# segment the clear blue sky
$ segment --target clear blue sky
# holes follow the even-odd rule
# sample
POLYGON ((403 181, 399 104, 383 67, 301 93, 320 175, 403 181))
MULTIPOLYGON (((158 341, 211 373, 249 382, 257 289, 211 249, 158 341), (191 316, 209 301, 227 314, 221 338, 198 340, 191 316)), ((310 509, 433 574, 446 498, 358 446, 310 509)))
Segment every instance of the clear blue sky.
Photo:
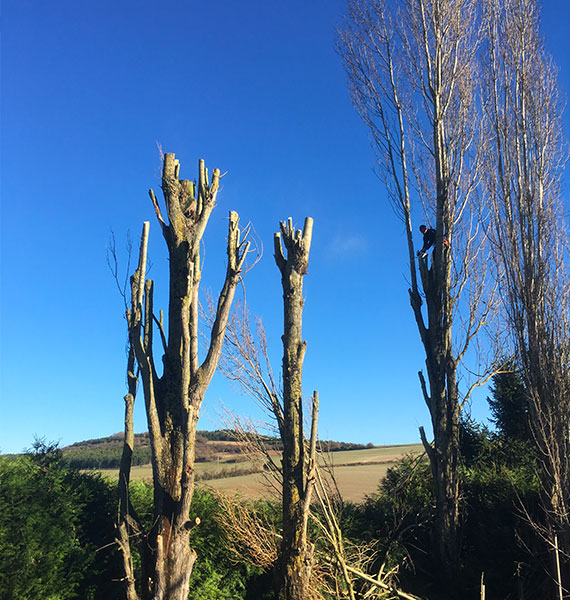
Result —
MULTIPOLYGON (((281 295, 279 274, 272 257, 272 236, 280 220, 291 216, 299 227, 307 214, 316 220, 306 288, 304 331, 308 344, 303 385, 307 395, 317 388, 321 395, 320 437, 380 444, 418 442, 418 425, 429 427, 429 415, 422 401, 416 374, 424 361, 407 299, 404 235, 372 170, 375 161, 365 129, 350 104, 341 64, 334 51, 334 30, 344 10, 344 0, 218 2, 126 0, 7 0, 2 6, 2 93, 0 450, 14 453, 31 444, 34 433, 65 444, 122 430, 126 336, 122 303, 106 265, 105 246, 112 229, 121 247, 128 232, 137 240, 143 220, 151 220, 151 272, 159 291, 155 304, 166 308, 166 264, 161 236, 146 192, 150 186, 159 191, 160 160, 157 145, 181 158, 183 177, 195 178, 198 157, 227 173, 207 234, 203 287, 218 291, 224 274, 224 243, 228 210, 238 210, 243 222, 252 221, 266 248, 262 262, 246 277, 247 301, 252 311, 264 317, 276 368, 280 367, 281 295)), ((553 0, 544 0, 544 27, 548 48, 561 68, 562 91, 568 96, 570 4, 553 0)), ((217 375, 206 397, 200 429, 220 428, 221 403, 239 414, 260 418, 252 403, 217 375)), ((484 394, 474 400, 472 412, 479 420, 487 417, 484 394)), ((141 391, 136 414, 136 431, 146 430, 141 391)))

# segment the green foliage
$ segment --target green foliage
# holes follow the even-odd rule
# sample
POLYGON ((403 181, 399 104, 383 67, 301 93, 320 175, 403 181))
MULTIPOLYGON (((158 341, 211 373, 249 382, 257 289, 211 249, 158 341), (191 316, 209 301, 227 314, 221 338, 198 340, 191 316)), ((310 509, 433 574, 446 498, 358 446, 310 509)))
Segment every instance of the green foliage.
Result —
POLYGON ((529 397, 520 372, 511 364, 508 372, 498 373, 493 377, 491 389, 492 397, 487 398, 498 432, 508 438, 523 440, 531 439, 529 419, 529 397))
MULTIPOLYGON (((117 509, 115 485, 98 476, 83 474, 69 468, 57 447, 38 442, 33 451, 23 456, 0 459, 0 600, 123 600, 124 591, 120 582, 123 575, 119 556, 114 544, 114 521, 117 509)), ((198 553, 191 580, 191 596, 205 600, 237 600, 247 598, 247 586, 261 575, 261 571, 243 564, 234 564, 224 544, 224 536, 216 519, 219 509, 216 498, 209 492, 197 488, 193 498, 191 518, 200 517, 202 523, 192 531, 191 543, 198 553)), ((145 482, 132 482, 130 486, 130 501, 148 531, 153 521, 153 487, 145 482)), ((140 571, 140 558, 133 544, 133 557, 136 570, 140 571)))
POLYGON ((485 427, 468 420, 464 420, 461 425, 461 434, 460 439, 463 464, 463 480, 467 485, 478 481, 484 486, 494 480, 509 482, 509 487, 516 489, 518 493, 523 494, 538 490, 537 465, 537 459, 535 447, 530 441, 514 437, 508 437, 502 434, 494 435, 485 427))
POLYGON ((463 500, 463 559, 465 566, 463 577, 475 587, 482 571, 486 573, 487 585, 499 597, 514 595, 516 586, 515 575, 520 564, 528 562, 530 558, 520 542, 530 533, 523 509, 533 513, 538 504, 539 484, 536 465, 536 455, 531 443, 517 438, 509 438, 502 434, 493 435, 485 428, 466 421, 462 426, 463 463, 461 469, 463 500))
POLYGON ((260 574, 260 570, 249 566, 244 563, 237 564, 232 560, 229 552, 224 543, 224 535, 218 523, 217 515, 220 511, 217 499, 209 491, 198 488, 194 493, 191 510, 191 520, 198 516, 201 521, 200 525, 193 530, 191 537, 191 543, 198 555, 192 574, 190 585, 190 597, 205 600, 236 600, 246 598, 248 580, 260 574))
POLYGON ((197 439, 200 439, 212 441, 236 441, 237 437, 236 432, 230 429, 222 429, 224 430, 209 431, 201 430, 197 432, 197 439))
MULTIPOLYGON (((28 455, 0 459, 0 600, 111 600, 123 598, 121 563, 115 546, 113 526, 117 508, 115 485, 99 477, 82 474, 68 467, 59 449, 39 442, 28 455)), ((458 576, 465 599, 476 595, 481 572, 485 570, 488 587, 498 597, 512 597, 516 585, 515 572, 520 564, 531 564, 528 553, 519 541, 532 545, 529 529, 521 513, 522 505, 533 515, 537 514, 540 485, 537 477, 536 458, 531 442, 494 433, 470 420, 461 425, 461 502, 462 568, 458 576)), ((360 505, 345 505, 341 521, 344 534, 349 541, 373 543, 377 554, 371 573, 383 563, 389 568, 400 564, 399 581, 408 592, 433 599, 433 566, 430 562, 430 531, 434 516, 431 469, 425 457, 407 456, 389 469, 377 492, 360 505)), ((221 511, 216 496, 197 487, 192 503, 191 518, 200 517, 201 524, 192 530, 191 543, 198 555, 191 578, 190 597, 205 600, 259 600, 273 597, 272 574, 239 562, 227 547, 224 531, 220 525, 221 511)), ((153 487, 145 482, 131 482, 129 499, 146 529, 153 525, 153 487)), ((256 510, 263 511, 279 523, 280 507, 256 502, 256 510)), ((133 544, 134 569, 140 574, 140 558, 133 544)), ((536 575, 526 566, 527 590, 536 575)))
MULTIPOLYGON (((399 565, 399 582, 406 591, 431 600, 455 597, 478 598, 481 572, 485 572, 489 592, 496 598, 516 597, 517 571, 520 565, 533 564, 525 545, 532 545, 532 535, 523 513, 523 506, 532 514, 536 514, 540 487, 536 467, 536 455, 530 442, 491 433, 487 428, 467 420, 462 423, 460 436, 462 459, 460 470, 461 485, 460 524, 461 544, 461 568, 457 575, 457 595, 447 596, 437 581, 437 573, 431 560, 431 545, 430 532, 434 517, 434 506, 431 468, 425 458, 408 456, 389 469, 376 494, 367 498, 361 505, 349 506, 343 518, 344 533, 353 541, 376 542, 378 557, 375 568, 385 561, 387 568, 399 565)), ((526 566, 526 589, 532 589, 534 573, 526 566)))
MULTIPOLYGON (((64 458, 72 468, 81 469, 102 469, 119 468, 122 454, 124 433, 117 433, 110 436, 87 440, 75 443, 63 449, 64 458)), ((150 441, 148 432, 135 434, 134 439, 134 450, 131 463, 136 466, 150 463, 151 457, 150 441)))
POLYGON ((146 481, 131 481, 129 487, 129 499, 141 523, 147 531, 151 528, 153 520, 153 488, 152 484, 146 481))
POLYGON ((347 442, 339 442, 331 440, 319 440, 319 444, 322 452, 331 452, 351 450, 368 449, 374 447, 374 444, 370 443, 366 444, 347 442))
POLYGON ((61 502, 65 495, 62 488, 63 482, 58 476, 46 477, 39 473, 37 467, 29 461, 22 459, 10 463, 0 462, 0 598, 7 600, 14 598, 25 600, 43 597, 47 600, 74 597, 82 572, 87 565, 82 560, 79 544, 71 525, 74 516, 74 507, 65 502, 61 502))
POLYGON ((0 460, 0 600, 63 600, 79 598, 89 600, 117 597, 118 586, 111 581, 118 573, 112 550, 97 552, 97 549, 113 541, 112 522, 109 511, 112 505, 108 484, 99 478, 80 474, 67 468, 61 458, 61 452, 53 445, 47 445, 40 441, 36 443, 33 452, 13 460, 0 460), (105 572, 106 584, 100 585, 98 576, 105 572))
MULTIPOLYGON (((105 437, 78 442, 63 449, 64 457, 70 467, 78 469, 117 469, 120 465, 123 447, 123 433, 105 437)), ((198 431, 196 439, 196 462, 206 462, 215 460, 221 456, 225 458, 224 462, 239 462, 247 459, 243 454, 243 446, 238 440, 237 434, 231 430, 210 431, 198 431)), ((132 466, 151 464, 151 450, 148 432, 136 434, 132 458, 132 466)), ((281 449, 281 440, 278 438, 259 435, 265 445, 275 450, 281 449)))
MULTIPOLYGON (((114 469, 119 468, 122 454, 122 447, 116 446, 106 447, 100 446, 78 448, 71 451, 67 450, 64 453, 65 460, 71 468, 80 469, 114 469)), ((137 466, 151 463, 151 447, 135 447, 132 456, 132 465, 137 466)))

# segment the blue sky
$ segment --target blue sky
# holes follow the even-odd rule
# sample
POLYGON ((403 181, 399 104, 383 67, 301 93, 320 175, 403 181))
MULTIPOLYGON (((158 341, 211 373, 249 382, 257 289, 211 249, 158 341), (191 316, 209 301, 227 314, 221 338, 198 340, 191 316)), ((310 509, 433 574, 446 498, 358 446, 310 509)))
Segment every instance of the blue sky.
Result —
MULTIPOLYGON (((334 31, 344 12, 344 0, 212 2, 104 0, 8 0, 2 6, 1 181, 1 276, 0 451, 17 452, 30 445, 35 434, 66 444, 122 430, 126 335, 122 303, 106 264, 106 245, 112 229, 121 249, 128 233, 137 240, 143 220, 151 220, 151 275, 157 286, 156 306, 166 308, 166 257, 147 191, 150 186, 159 192, 160 164, 158 145, 181 160, 183 177, 195 178, 198 157, 227 173, 205 239, 206 253, 202 287, 218 291, 224 275, 224 245, 228 210, 238 210, 243 223, 251 221, 265 248, 263 259, 246 277, 247 304, 264 319, 276 368, 280 367, 281 295, 279 274, 272 257, 272 236, 280 221, 290 216, 299 227, 307 214, 315 219, 309 272, 305 279, 304 335, 308 342, 304 381, 306 395, 318 388, 321 396, 320 438, 383 444, 418 442, 418 426, 429 428, 429 416, 421 398, 417 375, 424 362, 407 297, 404 235, 373 170, 374 159, 365 128, 351 107, 341 63, 334 51, 334 31)), ((568 98, 570 3, 544 0, 543 27, 549 49, 559 66, 562 91, 568 98)), ((222 427, 222 404, 240 415, 261 418, 251 401, 240 394, 217 375, 206 397, 200 429, 222 427)), ((472 414, 480 420, 488 416, 483 393, 473 401, 472 414)), ((136 431, 146 430, 141 391, 136 412, 136 431)))

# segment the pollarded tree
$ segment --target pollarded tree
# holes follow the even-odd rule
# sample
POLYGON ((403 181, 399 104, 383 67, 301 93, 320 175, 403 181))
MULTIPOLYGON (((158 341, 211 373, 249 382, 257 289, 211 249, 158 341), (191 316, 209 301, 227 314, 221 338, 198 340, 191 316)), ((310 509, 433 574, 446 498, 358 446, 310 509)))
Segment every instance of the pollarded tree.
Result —
POLYGON ((294 228, 291 220, 281 223, 280 230, 274 237, 275 261, 281 273, 284 305, 283 364, 283 397, 282 418, 278 420, 283 446, 282 469, 282 490, 283 524, 280 562, 281 569, 279 600, 302 600, 307 599, 313 559, 313 545, 307 540, 307 529, 314 478, 318 406, 318 394, 314 392, 312 422, 309 448, 306 447, 303 423, 302 374, 306 343, 302 338, 303 278, 307 272, 314 220, 306 217, 303 232, 294 228))
POLYGON ((493 237, 495 253, 503 272, 501 283, 507 318, 528 392, 530 424, 542 469, 544 524, 534 524, 553 551, 552 580, 558 583, 557 595, 562 599, 563 579, 569 585, 570 571, 570 299, 568 260, 567 231, 561 194, 561 179, 566 156, 561 129, 561 111, 555 67, 545 52, 539 30, 539 12, 536 0, 486 0, 484 4, 489 48, 484 54, 487 60, 487 112, 494 143, 489 172, 488 186, 493 208, 493 237), (564 559, 566 574, 561 571, 559 549, 564 559))
POLYGON ((475 386, 489 378, 488 371, 460 394, 458 373, 471 343, 488 319, 493 307, 493 301, 481 302, 486 291, 485 266, 482 260, 481 209, 476 193, 480 177, 479 129, 476 102, 476 53, 480 40, 474 0, 349 0, 347 21, 339 34, 338 49, 344 63, 353 103, 370 131, 377 154, 378 170, 406 233, 411 306, 426 357, 427 380, 419 373, 423 396, 430 413, 434 437, 433 445, 429 444, 421 428, 422 440, 430 460, 435 487, 436 515, 433 537, 434 550, 445 570, 450 573, 458 559, 459 485, 458 469, 460 412, 475 386), (435 242, 431 260, 415 256, 413 232, 422 221, 432 224, 435 230, 435 242))
POLYGON ((173 154, 164 154, 162 184, 167 216, 165 220, 153 190, 149 192, 169 252, 170 288, 167 326, 162 316, 156 318, 153 307, 153 282, 145 277, 146 258, 149 226, 144 224, 138 267, 131 279, 131 306, 127 311, 130 347, 128 369, 129 391, 126 397, 125 446, 119 481, 120 503, 118 541, 124 557, 129 600, 137 598, 129 546, 129 536, 135 537, 139 543, 142 561, 142 597, 157 600, 187 600, 191 571, 197 555, 190 546, 190 531, 195 524, 188 520, 193 491, 196 431, 200 410, 206 390, 214 374, 220 355, 230 308, 250 244, 241 237, 237 213, 230 211, 227 244, 227 270, 216 308, 205 358, 200 362, 198 352, 199 285, 201 277, 200 244, 219 189, 220 171, 215 168, 210 182, 203 160, 199 161, 199 175, 197 187, 192 181, 179 179, 179 162, 173 154), (141 374, 152 454, 154 498, 154 517, 152 530, 145 533, 129 505, 127 493, 132 449, 132 407, 136 390, 136 368, 141 374), (163 372, 160 376, 154 361, 153 334, 155 325, 159 333, 163 351, 163 372))
MULTIPOLYGON (((303 419, 302 375, 306 344, 302 337, 303 281, 308 268, 313 226, 313 218, 307 217, 302 231, 294 228, 291 218, 280 224, 280 231, 274 235, 274 256, 282 279, 284 324, 283 330, 282 389, 277 387, 269 359, 265 332, 259 320, 254 334, 251 329, 249 316, 245 307, 232 315, 227 334, 227 342, 220 368, 227 377, 236 382, 248 395, 252 396, 275 421, 283 446, 281 467, 275 463, 258 435, 243 431, 253 455, 261 456, 264 468, 272 474, 282 502, 283 518, 280 549, 278 553, 278 596, 280 600, 306 600, 313 597, 312 575, 314 547, 307 536, 311 502, 315 481, 318 406, 318 392, 313 392, 310 435, 307 440, 303 419)), ((256 544, 255 559, 259 565, 267 566, 267 557, 274 554, 267 551, 267 544, 256 544)), ((245 531, 245 538, 255 539, 254 531, 245 531)))

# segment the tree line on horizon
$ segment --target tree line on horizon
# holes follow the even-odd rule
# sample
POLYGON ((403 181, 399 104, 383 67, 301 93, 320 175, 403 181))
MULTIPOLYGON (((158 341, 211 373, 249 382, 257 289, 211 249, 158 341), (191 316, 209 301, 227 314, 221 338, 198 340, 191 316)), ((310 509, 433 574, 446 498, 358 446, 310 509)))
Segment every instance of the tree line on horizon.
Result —
MULTIPOLYGON (((124 434, 120 433, 109 436, 77 442, 62 448, 62 460, 73 469, 119 469, 123 448, 124 434)), ((196 439, 196 462, 212 462, 221 458, 224 462, 239 462, 247 459, 247 450, 240 441, 239 432, 226 429, 211 431, 198 431, 196 439), (217 441, 222 442, 235 442, 231 445, 223 444, 216 444, 217 441)), ((132 466, 142 466, 151 464, 151 451, 148 432, 135 434, 135 442, 131 459, 132 466)), ((319 440, 319 447, 323 453, 370 448, 375 446, 371 443, 365 444, 350 442, 342 442, 330 440, 319 440)), ((276 452, 282 451, 283 447, 279 437, 256 434, 266 447, 276 452)))

